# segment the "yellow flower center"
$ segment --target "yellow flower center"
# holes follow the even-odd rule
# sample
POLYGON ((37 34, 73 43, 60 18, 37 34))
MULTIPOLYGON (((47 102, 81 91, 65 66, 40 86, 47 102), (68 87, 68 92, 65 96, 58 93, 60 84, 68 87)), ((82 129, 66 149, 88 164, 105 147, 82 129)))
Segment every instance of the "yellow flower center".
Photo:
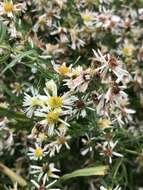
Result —
POLYGON ((48 52, 51 52, 51 54, 53 50, 54 51, 57 47, 57 45, 54 45, 50 43, 48 43, 46 47, 48 52))
POLYGON ((111 186, 110 188, 109 186, 108 190, 112 190, 111 186))
POLYGON ((34 106, 40 105, 40 100, 36 97, 32 97, 31 100, 31 104, 32 108, 34 106))
POLYGON ((124 47, 122 50, 124 55, 127 56, 130 54, 130 51, 128 47, 124 47))
POLYGON ((58 108, 62 106, 62 98, 58 96, 53 96, 49 98, 49 104, 51 108, 58 108))
POLYGON ((59 67, 58 68, 59 73, 65 75, 69 72, 69 68, 67 66, 63 65, 59 67))
POLYGON ((81 73, 81 71, 77 70, 73 70, 72 74, 74 74, 72 75, 78 77, 81 73))
POLYGON ((57 122, 59 118, 60 115, 61 114, 55 111, 52 111, 48 113, 47 116, 48 122, 53 123, 57 122))
POLYGON ((60 124, 59 124, 58 128, 60 129, 64 129, 65 127, 66 126, 62 123, 60 124))
POLYGON ((15 82, 14 84, 14 88, 16 92, 20 92, 22 89, 22 87, 19 83, 15 82))
POLYGON ((123 47, 122 51, 125 56, 132 56, 133 50, 134 52, 134 48, 133 44, 127 43, 129 44, 127 44, 123 47))
POLYGON ((91 33, 92 31, 92 29, 88 27, 85 27, 84 30, 85 33, 91 33))
POLYGON ((111 121, 107 119, 99 119, 97 123, 99 127, 104 128, 108 127, 111 123, 111 121))
POLYGON ((46 24, 46 20, 44 18, 39 20, 39 24, 40 26, 44 26, 46 24))
POLYGON ((43 156, 43 150, 39 147, 37 147, 34 152, 34 154, 36 157, 40 157, 43 156))
POLYGON ((92 20, 92 16, 88 15, 83 15, 82 18, 85 22, 88 22, 92 20))
POLYGON ((66 141, 64 136, 62 135, 58 137, 57 140, 58 144, 63 144, 61 145, 65 144, 66 141))
POLYGON ((12 12, 14 9, 14 5, 13 4, 9 2, 5 2, 3 5, 4 11, 7 13, 12 12))

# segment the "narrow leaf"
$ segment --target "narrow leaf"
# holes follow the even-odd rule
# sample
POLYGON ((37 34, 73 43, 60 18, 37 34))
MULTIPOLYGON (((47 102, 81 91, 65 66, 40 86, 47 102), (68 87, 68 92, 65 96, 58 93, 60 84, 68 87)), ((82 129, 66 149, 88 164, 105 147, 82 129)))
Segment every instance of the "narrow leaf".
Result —
POLYGON ((4 24, 3 25, 2 21, 0 21, 0 42, 1 44, 4 40, 6 35, 6 28, 4 24))
POLYGON ((0 164, 0 172, 1 172, 9 177, 13 182, 17 182, 20 186, 26 186, 27 184, 25 180, 20 176, 18 175, 6 166, 1 163, 0 164))
POLYGON ((4 74, 4 72, 5 72, 9 69, 16 65, 20 60, 21 62, 21 59, 33 53, 35 51, 31 50, 28 50, 30 51, 27 51, 18 55, 11 63, 7 65, 3 71, 2 71, 0 75, 4 74))
POLYGON ((99 166, 93 167, 88 168, 80 169, 68 174, 66 174, 60 178, 63 180, 66 180, 71 178, 83 176, 93 176, 95 175, 100 176, 104 176, 107 172, 107 171, 109 168, 109 166, 101 166, 103 165, 99 166))

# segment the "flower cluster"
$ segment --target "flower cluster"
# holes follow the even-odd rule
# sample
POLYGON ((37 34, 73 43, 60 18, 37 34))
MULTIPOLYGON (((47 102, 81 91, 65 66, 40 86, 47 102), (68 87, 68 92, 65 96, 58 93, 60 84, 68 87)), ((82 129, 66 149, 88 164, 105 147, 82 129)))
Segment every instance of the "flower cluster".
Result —
POLYGON ((0 189, 17 190, 21 189, 44 190, 72 190, 76 189, 105 190, 138 189, 142 188, 143 147, 142 124, 143 98, 143 45, 142 38, 143 2, 139 0, 135 1, 94 0, 3 0, 0 3, 0 126, 0 173, 0 189), (90 176, 83 178, 77 178, 80 176, 90 176), (103 172, 101 168, 108 168, 103 172))

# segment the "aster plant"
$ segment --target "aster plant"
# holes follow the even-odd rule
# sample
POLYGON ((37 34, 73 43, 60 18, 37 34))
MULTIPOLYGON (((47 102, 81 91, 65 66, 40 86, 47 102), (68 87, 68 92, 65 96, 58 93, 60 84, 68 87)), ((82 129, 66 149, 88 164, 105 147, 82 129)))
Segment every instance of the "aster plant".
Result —
POLYGON ((143 189, 142 177, 143 173, 143 84, 143 43, 142 39, 143 33, 142 25, 143 17, 143 0, 118 0, 42 0, 1 0, 0 5, 0 189, 5 190, 139 190, 143 189))

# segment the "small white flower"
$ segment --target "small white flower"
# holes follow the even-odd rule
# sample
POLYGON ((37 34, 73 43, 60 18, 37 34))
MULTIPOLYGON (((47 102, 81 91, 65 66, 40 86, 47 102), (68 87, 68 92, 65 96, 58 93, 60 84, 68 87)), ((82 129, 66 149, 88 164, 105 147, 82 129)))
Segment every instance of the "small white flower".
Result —
POLYGON ((23 84, 17 83, 19 82, 15 82, 10 85, 13 90, 11 91, 17 95, 15 96, 19 96, 22 92, 23 88, 23 84))
POLYGON ((72 115, 78 119, 81 115, 82 118, 85 118, 87 115, 87 110, 94 111, 96 110, 93 108, 92 109, 93 102, 89 100, 88 101, 89 94, 85 94, 87 95, 81 97, 81 98, 76 100, 74 103, 74 107, 72 115))
POLYGON ((87 134, 86 133, 86 138, 82 138, 81 140, 85 147, 85 148, 81 150, 81 155, 84 156, 88 153, 91 152, 93 152, 93 146, 91 145, 93 140, 95 139, 95 137, 91 137, 87 134))
POLYGON ((117 83, 121 82, 123 83, 127 81, 128 83, 131 79, 131 75, 128 73, 129 72, 123 69, 121 64, 115 57, 110 55, 111 54, 102 55, 101 51, 98 48, 97 53, 94 49, 93 51, 97 61, 99 61, 101 64, 102 65, 95 70, 99 72, 100 72, 103 81, 105 80, 106 82, 107 74, 107 73, 112 71, 115 75, 117 78, 115 82, 117 83))
POLYGON ((60 131, 56 131, 57 135, 56 140, 47 145, 48 150, 50 158, 51 157, 55 155, 55 153, 59 153, 61 148, 62 148, 63 144, 67 149, 70 149, 70 146, 69 146, 67 141, 72 138, 68 135, 69 136, 66 136, 66 132, 64 129, 64 131, 62 130, 58 130, 60 131))
POLYGON ((103 187, 105 186, 100 186, 100 190, 120 190, 122 189, 118 186, 114 188, 109 187, 107 188, 103 187))
POLYGON ((60 38, 60 42, 63 43, 65 43, 69 41, 67 35, 67 29, 63 27, 58 27, 56 31, 55 29, 55 31, 51 32, 51 35, 57 35, 58 34, 60 38))
POLYGON ((48 152, 47 153, 47 148, 46 147, 42 148, 40 144, 35 143, 35 148, 30 147, 29 150, 28 155, 31 160, 40 160, 45 156, 46 156, 48 152))
POLYGON ((91 73, 92 73, 91 69, 89 68, 84 71, 82 67, 80 66, 76 67, 78 68, 72 68, 72 69, 68 76, 71 78, 63 80, 67 83, 65 85, 69 86, 67 87, 69 88, 73 91, 77 90, 77 91, 81 92, 85 92, 87 89, 90 82, 91 77, 91 73))
POLYGON ((42 108, 36 111, 35 110, 35 115, 42 118, 43 119, 39 122, 40 124, 48 126, 48 133, 49 135, 53 135, 54 130, 55 126, 59 123, 58 122, 65 124, 67 126, 71 126, 66 122, 66 118, 65 120, 61 119, 61 115, 62 116, 69 114, 69 111, 61 111, 63 110, 59 108, 52 110, 51 110, 47 107, 46 106, 42 108))
POLYGON ((32 87, 31 90, 32 96, 31 96, 26 93, 25 94, 24 98, 23 107, 25 107, 24 110, 27 116, 27 117, 31 118, 36 108, 42 104, 42 102, 39 97, 38 91, 32 87))
POLYGON ((132 122, 133 118, 132 119, 132 115, 136 113, 136 111, 132 109, 126 108, 125 105, 121 105, 123 104, 119 105, 119 111, 118 111, 114 114, 117 115, 116 120, 117 118, 117 122, 118 122, 120 126, 122 126, 126 123, 132 122))
POLYGON ((40 15, 37 22, 34 26, 33 28, 35 32, 38 32, 39 27, 42 31, 45 29, 47 20, 45 19, 47 19, 47 15, 45 14, 41 15, 40 15))
POLYGON ((23 4, 13 4, 13 1, 11 0, 9 1, 0 2, 0 15, 5 15, 5 14, 9 17, 13 17, 14 16, 13 13, 17 11, 19 11, 21 10, 17 7, 19 7, 23 4))
POLYGON ((55 184, 57 180, 55 180, 49 184, 48 185, 42 184, 44 185, 39 185, 35 180, 31 180, 31 182, 35 187, 39 189, 42 188, 48 190, 61 190, 58 188, 59 189, 55 188, 49 188, 54 185, 54 182, 55 184))
POLYGON ((109 157, 107 158, 109 158, 109 162, 111 165, 112 161, 112 157, 115 156, 119 157, 123 157, 123 155, 114 151, 113 149, 114 149, 118 142, 119 141, 112 142, 114 141, 105 141, 102 147, 103 149, 102 153, 99 154, 102 155, 109 157))
MULTIPOLYGON (((57 86, 53 80, 51 80, 46 83, 46 88, 45 86, 44 90, 47 96, 47 105, 52 109, 59 108, 63 108, 70 111, 71 109, 72 111, 72 106, 74 102, 77 98, 74 96, 72 96, 70 92, 68 92, 62 95, 63 96, 58 96, 58 93, 57 86)), ((45 98, 46 100, 46 97, 45 98)))
POLYGON ((74 28, 69 30, 72 44, 71 43, 71 47, 74 51, 76 48, 80 49, 80 47, 84 47, 85 43, 85 42, 78 37, 79 30, 78 29, 76 25, 74 28))
POLYGON ((92 12, 87 9, 86 8, 85 12, 83 12, 82 11, 81 16, 85 25, 89 27, 89 26, 93 26, 96 16, 96 13, 94 12, 92 12))
POLYGON ((46 184, 47 181, 49 181, 49 178, 58 178, 60 177, 53 172, 60 172, 60 170, 59 170, 54 167, 54 163, 49 163, 51 164, 46 163, 41 166, 33 165, 30 166, 30 171, 31 169, 30 174, 31 174, 35 176, 38 176, 38 181, 39 183, 42 179, 44 185, 45 184, 46 184))
POLYGON ((126 86, 119 86, 117 85, 119 84, 115 83, 110 86, 105 95, 105 102, 107 103, 109 102, 111 107, 112 106, 113 106, 121 104, 123 102, 127 102, 128 100, 128 96, 123 90, 127 88, 126 86))

